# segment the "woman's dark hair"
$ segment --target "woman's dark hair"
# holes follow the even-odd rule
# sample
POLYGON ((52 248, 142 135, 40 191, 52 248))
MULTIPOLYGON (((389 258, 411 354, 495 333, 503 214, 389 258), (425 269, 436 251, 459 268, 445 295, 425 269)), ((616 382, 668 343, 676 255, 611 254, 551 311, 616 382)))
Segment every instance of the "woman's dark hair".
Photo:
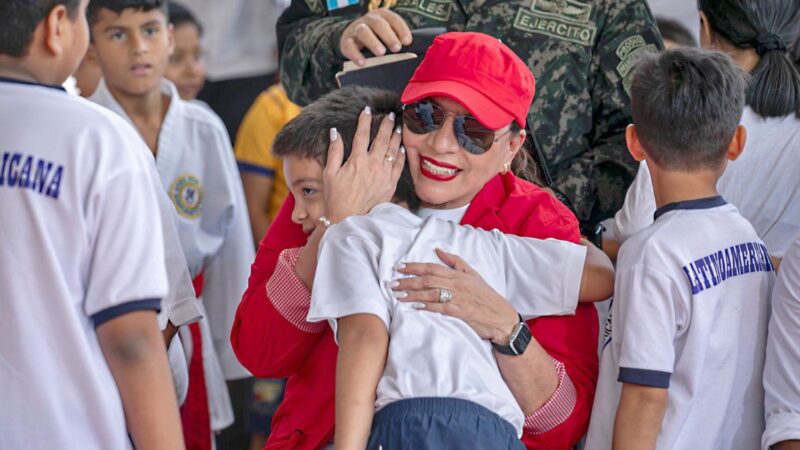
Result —
POLYGON ((172 1, 168 3, 169 22, 176 28, 181 25, 187 24, 195 26, 199 33, 202 37, 203 32, 203 28, 197 19, 187 8, 180 4, 172 1))
POLYGON ((679 22, 669 19, 661 17, 657 17, 656 20, 659 31, 663 39, 672 41, 681 46, 688 47, 697 47, 698 45, 696 40, 690 31, 679 22))
MULTIPOLYGON (((529 141, 532 136, 528 136, 522 146, 517 153, 511 164, 511 170, 515 176, 540 186, 540 187, 545 185, 538 175, 538 169, 533 158, 530 154, 532 150, 532 143, 529 141)), ((509 132, 512 134, 518 133, 523 128, 515 121, 511 123, 509 132)))
POLYGON ((763 117, 781 117, 794 113, 800 118, 800 71, 788 54, 788 46, 797 39, 800 28, 800 0, 698 0, 698 7, 705 15, 711 30, 738 48, 753 48, 760 55, 760 60, 750 73, 751 77, 747 92, 747 104, 758 114, 763 117))

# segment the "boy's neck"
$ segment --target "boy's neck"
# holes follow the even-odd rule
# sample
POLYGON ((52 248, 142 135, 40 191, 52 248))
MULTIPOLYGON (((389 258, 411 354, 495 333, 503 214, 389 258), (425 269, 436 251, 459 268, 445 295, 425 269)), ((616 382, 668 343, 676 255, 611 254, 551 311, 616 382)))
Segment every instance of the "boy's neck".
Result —
POLYGON ((169 96, 162 94, 160 84, 156 88, 140 95, 132 95, 113 88, 111 86, 107 86, 112 95, 135 125, 154 155, 157 155, 158 139, 159 133, 171 101, 169 96))
POLYGON ((169 98, 163 95, 159 84, 156 88, 143 94, 132 95, 120 90, 107 86, 113 97, 120 105, 129 117, 133 118, 144 119, 148 121, 155 120, 161 121, 166 111, 165 104, 169 106, 169 98))
POLYGON ((7 64, 6 61, 12 59, 6 56, 0 55, 0 77, 23 81, 33 83, 48 85, 60 85, 62 82, 52 79, 53 77, 41 70, 37 70, 28 67, 24 64, 7 64))
POLYGON ((683 171, 665 170, 659 167, 653 161, 647 161, 651 176, 657 209, 672 203, 718 196, 716 185, 721 174, 720 170, 705 169, 688 172, 683 171))

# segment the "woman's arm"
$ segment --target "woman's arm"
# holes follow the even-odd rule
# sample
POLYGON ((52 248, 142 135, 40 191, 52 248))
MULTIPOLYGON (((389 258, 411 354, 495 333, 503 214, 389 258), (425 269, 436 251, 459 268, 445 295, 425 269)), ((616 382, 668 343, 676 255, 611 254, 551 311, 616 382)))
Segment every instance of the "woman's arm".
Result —
POLYGON ((603 301, 608 299, 612 296, 614 291, 615 273, 613 264, 607 255, 601 250, 584 238, 579 243, 587 248, 587 253, 580 287, 579 302, 590 302, 603 301))
POLYGON ((371 314, 355 314, 338 319, 338 333, 339 349, 336 373, 336 412, 334 445, 336 450, 358 450, 366 448, 373 417, 377 386, 384 369, 388 347, 388 330, 381 319, 371 314))

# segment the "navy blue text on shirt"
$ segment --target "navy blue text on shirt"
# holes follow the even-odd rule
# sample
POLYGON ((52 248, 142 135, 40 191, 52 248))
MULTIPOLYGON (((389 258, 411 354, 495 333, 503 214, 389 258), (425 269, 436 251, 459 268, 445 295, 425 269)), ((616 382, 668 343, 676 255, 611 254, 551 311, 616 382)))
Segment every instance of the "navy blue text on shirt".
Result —
POLYGON ((60 186, 64 170, 62 165, 57 165, 53 162, 19 153, 3 152, 0 161, 0 186, 15 187, 23 189, 29 189, 58 200, 60 192, 60 186))
POLYGON ((715 286, 730 278, 754 272, 769 272, 774 270, 767 248, 762 242, 748 242, 729 247, 699 259, 683 267, 685 273, 690 283, 693 295, 715 286))

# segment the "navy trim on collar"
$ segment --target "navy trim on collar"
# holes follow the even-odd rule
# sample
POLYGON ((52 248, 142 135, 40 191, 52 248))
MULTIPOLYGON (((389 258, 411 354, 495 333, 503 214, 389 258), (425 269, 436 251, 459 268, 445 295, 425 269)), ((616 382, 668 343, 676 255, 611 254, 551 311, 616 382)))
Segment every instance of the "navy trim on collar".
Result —
POLYGON ((0 82, 5 82, 7 83, 18 84, 36 86, 44 87, 52 89, 60 90, 61 91, 66 92, 66 90, 63 86, 59 85, 51 85, 22 80, 0 76, 0 82))
POLYGON ((676 202, 665 205, 655 211, 654 216, 654 221, 664 214, 671 211, 683 209, 687 210, 700 209, 708 209, 722 206, 727 204, 726 200, 721 195, 716 196, 684 201, 676 202))

